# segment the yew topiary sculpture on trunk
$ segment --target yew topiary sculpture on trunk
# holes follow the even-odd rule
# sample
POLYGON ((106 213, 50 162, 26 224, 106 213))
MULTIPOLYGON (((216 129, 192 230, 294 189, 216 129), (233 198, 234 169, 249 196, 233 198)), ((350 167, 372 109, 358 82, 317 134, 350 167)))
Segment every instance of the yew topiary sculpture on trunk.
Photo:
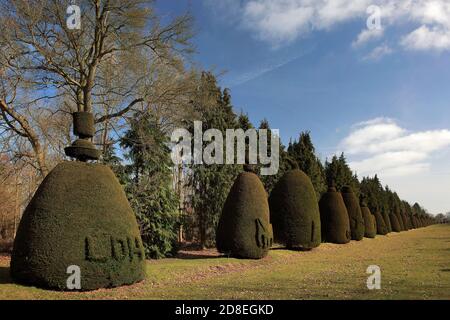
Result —
POLYGON ((257 175, 252 172, 242 172, 236 179, 227 197, 219 222, 216 234, 216 244, 218 251, 224 254, 238 258, 251 259, 259 259, 266 256, 273 242, 273 233, 269 215, 269 206, 266 192, 263 185, 257 175))
POLYGON ((359 203, 359 201, 350 186, 345 186, 342 190, 342 196, 348 212, 350 224, 351 234, 352 241, 353 240, 359 241, 363 239, 365 231, 364 221, 359 203))
POLYGON ((145 279, 145 255, 137 222, 122 187, 110 169, 105 165, 86 163, 86 161, 98 159, 99 154, 90 140, 94 134, 92 113, 75 113, 74 118, 74 130, 76 135, 80 137, 72 146, 66 149, 67 155, 75 158, 80 161, 64 162, 56 166, 47 176, 39 187, 24 213, 18 229, 11 261, 11 275, 14 280, 27 285, 64 290, 74 289, 67 287, 68 273, 74 265, 80 270, 81 287, 75 287, 80 290, 91 290, 101 288, 114 287, 139 281, 145 279))
POLYGON ((327 193, 322 196, 319 203, 321 219, 322 239, 325 242, 340 244, 345 244, 351 241, 351 233, 348 213, 343 199, 341 194, 337 192, 333 183, 328 189, 327 193))
POLYGON ((298 169, 294 169, 286 173, 277 183, 272 191, 269 199, 270 211, 270 217, 273 227, 274 237, 274 241, 284 245, 290 249, 298 248, 307 250, 319 246, 321 242, 321 226, 320 213, 315 191, 310 179, 304 172, 298 169))

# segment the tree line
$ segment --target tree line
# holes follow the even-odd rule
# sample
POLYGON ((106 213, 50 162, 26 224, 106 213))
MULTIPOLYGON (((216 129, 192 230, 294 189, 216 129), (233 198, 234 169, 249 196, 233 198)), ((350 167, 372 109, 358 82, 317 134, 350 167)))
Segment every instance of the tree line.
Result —
MULTIPOLYGON (((255 126, 244 113, 237 113, 232 103, 230 90, 220 88, 215 75, 197 67, 194 60, 192 17, 187 14, 162 21, 156 12, 151 1, 137 0, 80 0, 82 15, 82 29, 70 31, 65 24, 66 9, 71 1, 41 0, 9 0, 0 2, 0 15, 4 28, 0 36, 0 212, 0 238, 13 239, 20 215, 41 181, 56 164, 65 160, 64 149, 72 141, 71 114, 77 111, 91 111, 95 114, 96 132, 94 142, 102 153, 101 161, 112 167, 122 185, 137 216, 148 258, 160 258, 173 254, 182 240, 197 243, 202 247, 214 246, 215 232, 222 207, 234 179, 242 169, 242 165, 188 165, 174 166, 171 161, 169 137, 174 128, 183 127, 193 130, 193 120, 203 121, 204 131, 212 127, 221 130, 239 128, 246 130, 255 126)), ((281 175, 292 167, 293 162, 311 178, 318 198, 326 191, 328 182, 334 181, 339 188, 350 184, 356 192, 368 194, 370 207, 383 211, 401 209, 422 215, 427 213, 419 204, 410 205, 387 187, 383 187, 377 176, 360 180, 348 165, 344 155, 336 156, 322 163, 318 157, 309 132, 303 132, 287 146, 280 144, 280 169, 277 175, 260 177, 269 193, 281 175)), ((270 129, 269 121, 263 118, 257 128, 270 129)))

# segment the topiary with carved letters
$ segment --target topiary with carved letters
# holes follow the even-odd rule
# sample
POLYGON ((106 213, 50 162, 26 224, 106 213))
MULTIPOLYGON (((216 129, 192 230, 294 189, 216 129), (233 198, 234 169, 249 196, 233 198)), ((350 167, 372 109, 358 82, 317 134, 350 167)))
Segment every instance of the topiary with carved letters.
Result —
POLYGON ((269 206, 266 192, 262 183, 256 174, 249 172, 242 172, 236 179, 227 197, 219 222, 216 234, 216 245, 219 252, 238 258, 251 259, 259 259, 266 256, 273 241, 273 232, 269 216, 269 206))
POLYGON ((335 186, 330 186, 325 194, 321 198, 319 204, 321 217, 322 241, 339 244, 345 244, 351 241, 351 233, 348 213, 344 202, 341 193, 337 192, 335 186))
POLYGON ((377 232, 375 218, 371 213, 364 198, 362 197, 361 196, 360 203, 361 211, 364 219, 365 229, 364 237, 369 238, 375 238, 377 232))
POLYGON ((270 212, 270 217, 273 228, 275 242, 285 245, 289 249, 299 248, 308 250, 316 247, 321 244, 321 228, 320 213, 315 191, 310 178, 302 171, 297 168, 286 173, 277 183, 271 193, 269 198, 270 212))
POLYGON ((11 261, 11 274, 14 280, 24 284, 62 290, 67 290, 67 280, 70 275, 66 273, 69 266, 74 265, 81 267, 81 290, 89 290, 131 284, 144 279, 145 275, 145 260, 144 251, 136 219, 121 186, 111 170, 107 166, 80 162, 63 162, 54 168, 43 181, 25 211, 18 230, 11 261))
POLYGON ((348 212, 350 224, 351 234, 352 241, 353 240, 359 241, 363 239, 365 231, 364 221, 358 199, 350 186, 345 186, 342 190, 342 196, 348 212))
POLYGON ((374 215, 376 223, 376 224, 377 235, 384 235, 388 234, 387 225, 386 227, 385 221, 383 217, 379 211, 375 211, 374 215))

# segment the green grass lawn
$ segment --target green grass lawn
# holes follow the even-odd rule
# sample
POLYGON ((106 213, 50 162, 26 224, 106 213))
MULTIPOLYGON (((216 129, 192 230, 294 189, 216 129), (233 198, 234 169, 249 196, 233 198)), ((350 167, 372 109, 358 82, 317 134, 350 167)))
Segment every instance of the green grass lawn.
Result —
POLYGON ((143 282, 132 286, 84 293, 50 291, 13 284, 9 276, 9 257, 0 257, 0 299, 450 299, 450 225, 436 225, 427 228, 383 236, 343 245, 324 244, 311 252, 294 252, 278 249, 272 250, 267 258, 260 260, 241 260, 199 255, 186 256, 182 259, 169 259, 147 262, 147 279, 143 282), (366 270, 369 265, 378 265, 382 271, 381 290, 368 290, 366 286, 367 277, 366 270))

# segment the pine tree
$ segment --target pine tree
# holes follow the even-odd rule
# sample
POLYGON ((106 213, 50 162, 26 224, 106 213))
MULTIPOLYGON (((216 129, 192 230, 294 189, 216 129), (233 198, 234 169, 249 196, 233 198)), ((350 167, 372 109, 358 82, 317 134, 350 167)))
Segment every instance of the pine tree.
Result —
MULTIPOLYGON (((264 185, 266 191, 269 195, 276 184, 279 180, 288 170, 292 169, 289 163, 288 158, 288 154, 285 150, 285 146, 279 140, 279 169, 277 174, 273 175, 259 175, 260 178, 264 185)), ((267 147, 268 145, 268 155, 272 154, 271 153, 271 144, 270 142, 272 137, 271 128, 269 123, 267 119, 263 119, 259 125, 259 129, 263 129, 268 130, 267 136, 268 140, 267 147)), ((261 165, 258 166, 260 169, 261 165)))
MULTIPOLYGON (((192 190, 192 205, 194 213, 193 225, 186 227, 198 229, 198 239, 202 247, 211 247, 215 245, 216 234, 216 230, 222 210, 227 196, 236 177, 242 170, 242 165, 220 165, 214 164, 208 165, 204 164, 202 165, 189 165, 189 186, 192 190)), ((222 91, 218 86, 215 76, 209 72, 204 72, 201 77, 200 84, 194 98, 191 102, 199 117, 203 124, 203 132, 211 128, 217 129, 224 133, 228 129, 235 129, 239 127, 238 119, 234 112, 229 91, 226 89, 222 91)), ((187 121, 186 125, 193 133, 193 124, 187 121)), ((226 139, 224 139, 224 146, 226 146, 226 139)), ((208 143, 204 142, 204 148, 208 143)), ((225 154, 225 148, 222 153, 225 154)))
POLYGON ((335 183, 337 190, 342 190, 342 188, 346 186, 350 186, 355 194, 356 197, 359 197, 360 188, 358 178, 352 171, 347 163, 347 161, 343 153, 338 157, 335 155, 329 163, 328 159, 325 163, 325 169, 326 177, 328 184, 335 183))
POLYGON ((179 224, 178 199, 172 185, 170 150, 168 146, 168 137, 162 130, 156 118, 149 114, 136 113, 130 124, 130 128, 122 138, 121 145, 127 152, 125 156, 130 163, 125 167, 129 177, 126 187, 126 191, 131 205, 136 213, 140 227, 143 241, 147 256, 151 258, 160 258, 168 256, 174 253, 177 247, 177 235, 179 224))
POLYGON ((327 186, 325 174, 323 166, 320 160, 317 156, 315 152, 315 148, 313 144, 311 139, 310 132, 306 131, 307 132, 301 132, 298 141, 290 142, 288 148, 288 156, 297 163, 299 169, 303 171, 310 178, 316 192, 317 199, 320 199, 321 195, 327 190, 327 186))

